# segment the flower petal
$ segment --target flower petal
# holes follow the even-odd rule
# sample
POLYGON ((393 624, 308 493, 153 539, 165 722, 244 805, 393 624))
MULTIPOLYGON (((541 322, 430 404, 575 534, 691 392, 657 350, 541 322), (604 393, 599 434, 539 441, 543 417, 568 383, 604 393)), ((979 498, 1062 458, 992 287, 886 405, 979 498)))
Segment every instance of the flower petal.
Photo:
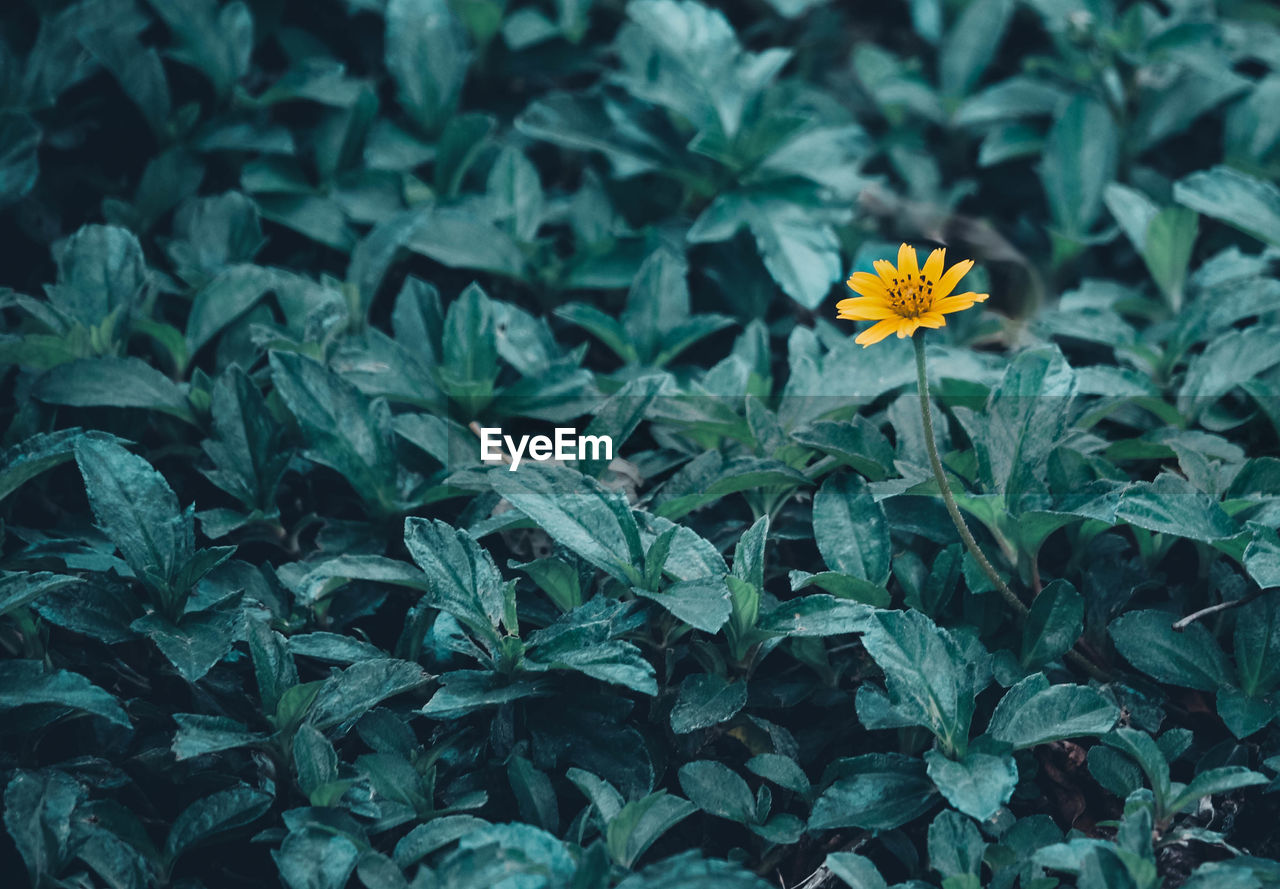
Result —
POLYGON ((944 313, 951 313, 971 308, 975 302, 982 302, 988 298, 988 294, 980 294, 968 292, 935 300, 931 308, 931 312, 944 313))
POLYGON ((887 298, 888 294, 885 284, 879 276, 865 272, 854 272, 845 284, 854 291, 865 296, 887 298))
POLYGON ((898 270, 889 260, 875 260, 873 264, 886 289, 896 287, 896 281, 901 277, 898 270))
POLYGON ((865 347, 879 342, 897 330, 901 322, 897 317, 880 321, 857 336, 855 342, 865 347))
POLYGON ((945 259, 945 248, 937 248, 932 251, 926 261, 922 269, 923 276, 927 282, 936 283, 942 275, 945 259))
POLYGON ((923 314, 916 319, 920 326, 935 329, 946 325, 946 321, 942 314, 935 311, 931 311, 923 314))
POLYGON ((880 320, 894 317, 898 317, 898 313, 885 303, 868 299, 846 299, 837 304, 839 318, 851 320, 880 320))
POLYGON ((960 280, 974 265, 973 260, 962 260, 954 265, 943 274, 939 280, 934 292, 935 299, 939 299, 950 294, 960 280))
POLYGON ((916 249, 905 243, 902 243, 899 248, 897 266, 898 270, 904 278, 908 279, 913 278, 920 272, 917 263, 916 249))

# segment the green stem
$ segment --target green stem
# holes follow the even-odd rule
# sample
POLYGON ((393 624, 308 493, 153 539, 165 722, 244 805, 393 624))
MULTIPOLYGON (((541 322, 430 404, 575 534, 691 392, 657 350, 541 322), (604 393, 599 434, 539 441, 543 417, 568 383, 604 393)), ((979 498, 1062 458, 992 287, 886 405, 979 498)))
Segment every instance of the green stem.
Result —
POLYGON ((935 443, 926 368, 924 339, 922 335, 912 337, 915 349, 918 383, 925 442, 931 466, 947 510, 966 548, 1002 597, 1021 618, 1028 614, 1028 608, 1012 590, 998 573, 982 551, 964 519, 950 489, 935 443))
MULTIPOLYGON (((1008 605, 1021 620, 1028 615, 1029 609, 1001 577, 982 551, 964 519, 952 494, 935 444, 926 367, 923 334, 912 337, 916 355, 917 377, 925 441, 931 467, 947 510, 966 548, 1008 605)), ((1108 682, 1111 678, 1108 673, 1073 648, 1065 653, 1064 658, 1101 682, 1108 682)))

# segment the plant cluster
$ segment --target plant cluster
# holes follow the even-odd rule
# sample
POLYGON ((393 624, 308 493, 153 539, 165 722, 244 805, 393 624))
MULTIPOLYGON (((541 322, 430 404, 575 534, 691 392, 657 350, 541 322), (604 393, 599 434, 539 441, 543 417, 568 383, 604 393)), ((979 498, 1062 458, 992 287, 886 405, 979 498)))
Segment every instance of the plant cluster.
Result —
POLYGON ((901 0, 871 5, 804 0, 340 0, 25 0, 0 11, 0 425, 0 866, 5 886, 344 889, 746 889, 848 885, 854 889, 1256 889, 1280 885, 1280 601, 1280 12, 1251 0, 901 0), (900 295, 871 280, 904 241, 976 260, 957 302, 869 335, 836 316, 877 321, 900 295), (555 425, 611 439, 614 455, 509 466, 480 460, 480 429, 544 435, 555 425))

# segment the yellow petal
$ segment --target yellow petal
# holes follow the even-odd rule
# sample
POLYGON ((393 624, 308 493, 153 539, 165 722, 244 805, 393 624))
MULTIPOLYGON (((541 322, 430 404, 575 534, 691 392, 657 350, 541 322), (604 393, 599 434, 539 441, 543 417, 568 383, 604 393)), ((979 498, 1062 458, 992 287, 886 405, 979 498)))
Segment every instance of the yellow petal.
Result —
POLYGON ((896 287, 895 283, 900 277, 899 272, 892 263, 886 260, 874 260, 873 265, 886 288, 896 287))
POLYGON ((838 306, 838 318, 850 320, 879 320, 897 317, 897 313, 890 307, 872 300, 859 299, 843 300, 838 306))
POLYGON ((917 257, 915 249, 903 242, 899 247, 897 264, 898 270, 905 279, 913 278, 919 273, 919 269, 917 265, 917 257))
POLYGON ((923 314, 916 319, 920 326, 928 328, 937 328, 945 326, 946 322, 942 314, 935 311, 931 311, 923 314))
POLYGON ((945 248, 937 248, 931 252, 923 267, 922 272, 926 281, 936 283, 942 274, 945 260, 945 248))
POLYGON ((901 319, 893 318, 880 321, 857 336, 855 342, 865 347, 879 342, 897 330, 901 319))
POLYGON ((988 298, 988 294, 980 294, 968 292, 935 300, 931 308, 931 312, 946 313, 951 313, 968 309, 976 302, 982 302, 988 298))
POLYGON ((954 265, 944 273, 938 281, 933 294, 936 300, 950 294, 960 280, 974 265, 973 260, 962 260, 954 265))
POLYGON ((846 283, 851 289, 865 296, 887 298, 888 292, 884 283, 879 276, 865 272, 854 272, 846 283))

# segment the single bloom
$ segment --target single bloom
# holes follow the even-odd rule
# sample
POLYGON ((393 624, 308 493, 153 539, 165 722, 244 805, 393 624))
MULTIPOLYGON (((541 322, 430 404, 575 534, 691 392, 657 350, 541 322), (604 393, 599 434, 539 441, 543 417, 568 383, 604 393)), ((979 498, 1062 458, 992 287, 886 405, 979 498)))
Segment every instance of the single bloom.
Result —
POLYGON ((919 327, 936 328, 946 326, 944 315, 970 308, 974 303, 985 301, 990 294, 970 292, 951 295, 959 281, 974 265, 972 260, 962 260, 944 271, 945 248, 932 250, 922 269, 918 266, 916 250, 904 242, 899 248, 897 266, 887 260, 876 260, 873 264, 877 273, 854 272, 846 284, 861 296, 842 300, 837 304, 838 318, 849 320, 873 320, 878 322, 857 336, 855 342, 865 347, 878 342, 895 332, 899 338, 910 337, 919 327))

